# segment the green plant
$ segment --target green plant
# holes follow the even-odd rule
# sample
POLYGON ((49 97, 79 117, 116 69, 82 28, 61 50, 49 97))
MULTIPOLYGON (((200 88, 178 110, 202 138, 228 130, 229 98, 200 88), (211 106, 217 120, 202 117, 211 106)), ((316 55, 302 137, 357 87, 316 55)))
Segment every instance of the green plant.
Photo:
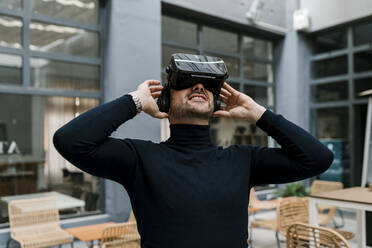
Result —
POLYGON ((280 189, 280 188, 275 191, 274 194, 279 197, 286 197, 293 196, 304 197, 309 195, 310 193, 310 187, 303 187, 305 186, 301 183, 290 183, 289 185, 288 183, 284 189, 280 189))

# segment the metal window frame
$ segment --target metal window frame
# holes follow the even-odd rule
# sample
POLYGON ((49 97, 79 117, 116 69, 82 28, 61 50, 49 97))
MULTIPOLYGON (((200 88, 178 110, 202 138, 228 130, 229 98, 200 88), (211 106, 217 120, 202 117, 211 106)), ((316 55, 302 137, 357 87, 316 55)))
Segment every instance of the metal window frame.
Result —
POLYGON ((20 86, 16 86, 4 83, 0 83, 0 93, 7 93, 29 95, 52 96, 79 97, 97 98, 103 100, 104 93, 103 80, 104 70, 103 66, 104 38, 105 12, 105 7, 99 4, 98 5, 99 21, 97 25, 87 24, 83 24, 72 21, 45 15, 33 13, 30 0, 21 0, 22 5, 22 9, 17 10, 3 9, 0 10, 0 15, 18 18, 22 20, 22 48, 20 49, 4 47, 0 47, 0 53, 22 56, 22 83, 20 86), (99 80, 99 90, 96 92, 90 92, 74 90, 73 91, 67 90, 51 89, 32 87, 30 82, 31 78, 31 67, 30 62, 31 58, 42 58, 60 62, 73 63, 99 66, 100 77, 99 80), (98 58, 73 55, 58 53, 44 52, 30 50, 30 24, 34 21, 83 29, 90 32, 96 32, 99 36, 99 56, 98 58))
MULTIPOLYGON (((354 107, 357 105, 368 104, 368 98, 356 98, 354 94, 355 80, 372 77, 372 71, 358 72, 354 72, 354 55, 359 52, 372 50, 372 42, 354 47, 354 33, 353 31, 354 25, 349 24, 346 26, 347 38, 347 47, 344 49, 314 55, 310 56, 308 64, 310 69, 312 62, 328 59, 341 56, 347 56, 347 74, 313 79, 311 74, 309 80, 309 87, 329 83, 337 83, 342 81, 347 82, 348 92, 348 98, 342 101, 324 102, 320 103, 314 101, 311 95, 310 95, 309 102, 310 113, 312 117, 310 120, 310 127, 313 134, 316 135, 317 131, 316 121, 317 119, 317 110, 327 108, 332 108, 345 107, 348 111, 348 140, 350 149, 349 170, 350 168, 349 180, 351 185, 356 185, 354 170, 350 169, 355 167, 355 146, 353 142, 354 138, 354 127, 355 129, 354 120, 355 114, 354 107)), ((345 30, 345 26, 340 28, 345 30)), ((310 94, 312 94, 311 90, 310 94)))
MULTIPOLYGON (((32 13, 31 4, 31 0, 21 0, 21 9, 16 10, 4 9, 0 9, 0 15, 17 18, 22 21, 22 28, 21 32, 22 36, 22 49, 3 47, 0 46, 0 53, 4 54, 17 55, 22 58, 22 81, 20 85, 15 85, 0 83, 0 94, 28 95, 35 96, 47 96, 76 97, 98 99, 102 104, 104 97, 104 83, 103 79, 104 71, 104 45, 106 40, 105 33, 106 18, 107 18, 106 6, 98 3, 97 7, 99 16, 99 21, 97 25, 83 24, 67 20, 56 18, 49 16, 32 13), (99 34, 99 57, 97 58, 72 55, 46 52, 34 51, 29 49, 30 41, 30 24, 32 21, 43 22, 52 24, 78 28, 99 34), (95 92, 72 90, 53 89, 32 87, 30 83, 31 76, 30 71, 30 58, 43 58, 61 62, 82 64, 89 65, 95 65, 99 66, 99 90, 95 92)), ((100 197, 99 204, 101 214, 105 214, 105 179, 99 178, 100 197)), ((81 215, 75 215, 71 218, 82 217, 81 215)))

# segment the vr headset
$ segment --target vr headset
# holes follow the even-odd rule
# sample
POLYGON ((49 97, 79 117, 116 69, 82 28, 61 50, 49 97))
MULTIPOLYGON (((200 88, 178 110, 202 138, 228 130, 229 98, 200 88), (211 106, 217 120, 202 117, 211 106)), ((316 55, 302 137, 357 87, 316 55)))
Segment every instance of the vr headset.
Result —
POLYGON ((222 59, 215 57, 191 54, 175 53, 177 54, 172 54, 169 65, 166 67, 167 81, 158 99, 157 104, 161 112, 168 112, 170 107, 170 89, 179 90, 189 88, 198 83, 202 83, 205 88, 213 93, 214 99, 214 111, 218 110, 220 106, 220 101, 218 100, 221 88, 223 84, 228 77, 227 67, 222 59))

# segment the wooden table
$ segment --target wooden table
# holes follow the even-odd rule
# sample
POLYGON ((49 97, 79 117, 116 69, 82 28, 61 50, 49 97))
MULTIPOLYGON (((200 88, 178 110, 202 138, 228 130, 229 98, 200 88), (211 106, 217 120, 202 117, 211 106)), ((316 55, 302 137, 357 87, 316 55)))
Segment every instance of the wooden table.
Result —
POLYGON ((372 192, 368 188, 356 187, 352 187, 334 191, 327 192, 323 192, 315 195, 313 193, 309 198, 309 216, 311 225, 318 225, 318 217, 317 204, 331 205, 335 205, 342 208, 350 208, 356 210, 357 218, 357 230, 356 235, 359 248, 366 247, 366 232, 365 211, 372 211, 372 192))
POLYGON ((7 210, 8 206, 8 205, 12 200, 29 199, 44 197, 55 197, 57 201, 57 205, 59 210, 70 209, 77 209, 81 211, 82 211, 85 205, 85 201, 75 198, 71 196, 54 191, 50 191, 52 192, 45 192, 28 194, 18 195, 0 197, 0 203, 5 203, 3 204, 2 205, 1 212, 1 216, 6 217, 8 214, 7 210))
POLYGON ((65 229, 68 232, 78 239, 84 242, 91 242, 91 246, 93 246, 93 242, 96 240, 100 240, 103 232, 104 228, 112 224, 116 224, 113 222, 105 222, 107 223, 96 224, 77 227, 65 229))

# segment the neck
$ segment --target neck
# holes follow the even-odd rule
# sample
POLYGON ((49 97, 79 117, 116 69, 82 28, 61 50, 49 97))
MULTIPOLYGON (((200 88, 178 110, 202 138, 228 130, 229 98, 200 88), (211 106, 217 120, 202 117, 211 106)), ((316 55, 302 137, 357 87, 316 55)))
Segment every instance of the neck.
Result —
POLYGON ((180 124, 170 124, 170 138, 166 142, 169 144, 173 144, 190 147, 209 147, 213 146, 211 142, 210 131, 210 125, 191 124, 187 124, 184 123, 180 124))
POLYGON ((201 125, 209 125, 209 119, 196 119, 192 118, 182 119, 177 119, 169 118, 169 122, 171 125, 174 124, 184 124, 201 125))

